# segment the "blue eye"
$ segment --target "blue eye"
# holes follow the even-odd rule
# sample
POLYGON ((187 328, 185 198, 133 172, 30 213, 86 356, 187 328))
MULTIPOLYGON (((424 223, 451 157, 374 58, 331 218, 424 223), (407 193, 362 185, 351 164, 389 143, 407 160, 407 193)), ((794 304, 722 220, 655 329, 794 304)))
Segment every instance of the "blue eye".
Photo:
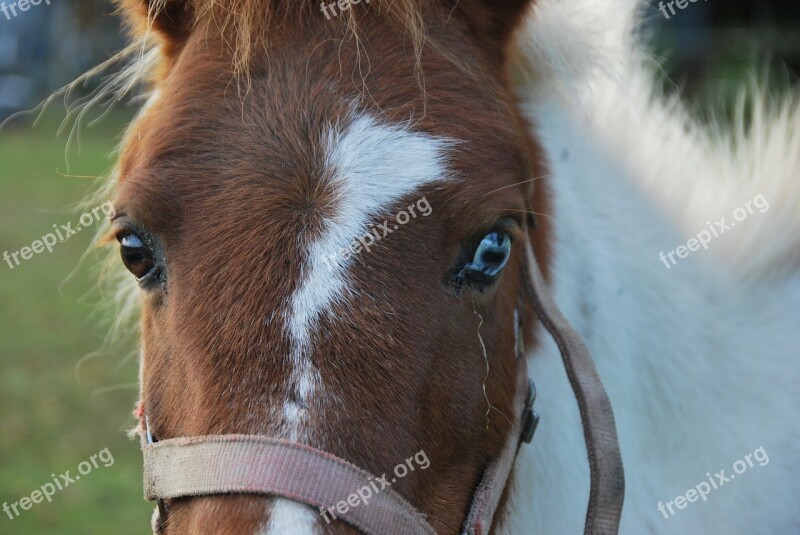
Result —
POLYGON ((465 271, 468 276, 472 276, 477 275, 481 278, 486 278, 493 279, 497 277, 509 259, 511 251, 511 239, 509 235, 503 232, 497 231, 493 231, 486 235, 479 244, 474 254, 472 261, 465 266, 465 271))

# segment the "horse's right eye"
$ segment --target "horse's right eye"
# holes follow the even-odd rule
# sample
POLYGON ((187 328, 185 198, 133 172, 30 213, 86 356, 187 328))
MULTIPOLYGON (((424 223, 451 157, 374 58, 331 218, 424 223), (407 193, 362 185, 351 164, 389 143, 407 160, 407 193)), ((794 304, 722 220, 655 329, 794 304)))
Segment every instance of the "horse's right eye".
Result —
POLYGON ((510 257, 512 241, 511 237, 508 233, 501 231, 492 231, 482 239, 474 253, 473 259, 464 268, 465 276, 470 280, 485 285, 493 283, 498 277, 510 257))
POLYGON ((155 274, 157 268, 153 253, 140 237, 135 234, 130 233, 126 233, 118 236, 122 261, 126 268, 141 282, 147 277, 155 274))

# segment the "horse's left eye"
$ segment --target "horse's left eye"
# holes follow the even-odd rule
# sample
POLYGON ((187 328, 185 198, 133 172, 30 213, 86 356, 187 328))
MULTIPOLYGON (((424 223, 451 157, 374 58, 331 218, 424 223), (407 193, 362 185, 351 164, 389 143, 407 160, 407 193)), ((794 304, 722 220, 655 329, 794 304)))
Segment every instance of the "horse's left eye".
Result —
POLYGON ((491 283, 495 280, 508 261, 511 251, 511 245, 512 241, 510 237, 507 233, 500 231, 492 231, 484 237, 476 249, 472 260, 465 267, 465 273, 466 277, 480 283, 491 283))

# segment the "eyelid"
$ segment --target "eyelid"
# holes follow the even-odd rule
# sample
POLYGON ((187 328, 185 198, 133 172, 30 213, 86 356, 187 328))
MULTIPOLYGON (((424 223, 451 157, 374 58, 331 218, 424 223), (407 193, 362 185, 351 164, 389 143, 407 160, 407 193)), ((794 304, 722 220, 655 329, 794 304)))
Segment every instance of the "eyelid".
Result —
POLYGON ((136 224, 128 217, 124 214, 117 213, 118 217, 113 218, 110 222, 110 229, 99 241, 100 245, 106 245, 118 242, 123 235, 128 234, 135 234, 146 245, 150 243, 149 234, 136 224))
POLYGON ((112 223, 108 231, 103 234, 98 240, 98 245, 106 245, 118 242, 118 238, 124 230, 124 228, 116 224, 112 220, 112 223))
POLYGON ((496 231, 507 233, 511 238, 512 242, 518 239, 524 239, 525 232, 523 227, 515 217, 506 216, 499 220, 495 225, 493 229, 488 232, 496 231))
POLYGON ((124 234, 135 234, 141 238, 143 238, 147 234, 127 216, 124 216, 111 221, 111 226, 110 233, 115 239, 124 234))
POLYGON ((117 209, 114 214, 109 220, 112 223, 120 219, 127 219, 127 213, 122 209, 117 209))

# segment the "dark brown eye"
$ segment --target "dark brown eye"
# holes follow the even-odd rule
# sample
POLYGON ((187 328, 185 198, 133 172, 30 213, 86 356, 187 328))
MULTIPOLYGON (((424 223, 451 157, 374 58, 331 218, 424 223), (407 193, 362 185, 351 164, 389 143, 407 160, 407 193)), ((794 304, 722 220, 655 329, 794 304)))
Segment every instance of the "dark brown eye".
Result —
POLYGON ((123 234, 118 237, 120 245, 121 258, 125 266, 137 279, 141 281, 156 272, 156 263, 152 252, 136 234, 123 234))

